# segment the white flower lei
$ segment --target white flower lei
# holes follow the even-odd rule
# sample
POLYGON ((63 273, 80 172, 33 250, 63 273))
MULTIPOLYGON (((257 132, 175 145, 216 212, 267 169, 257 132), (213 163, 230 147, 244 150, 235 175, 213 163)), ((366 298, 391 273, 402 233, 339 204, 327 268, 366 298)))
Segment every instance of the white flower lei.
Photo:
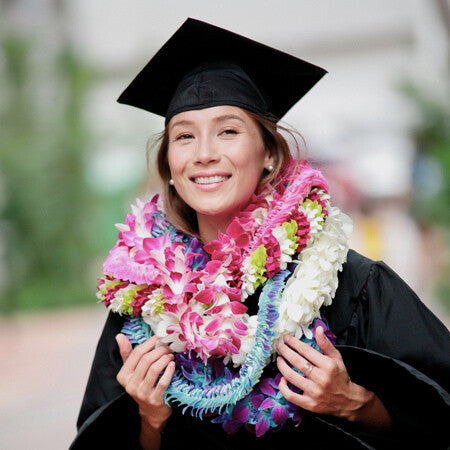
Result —
MULTIPOLYGON (((281 252, 280 268, 285 269, 288 263, 296 263, 296 268, 285 284, 279 309, 279 317, 275 325, 276 336, 273 341, 273 352, 277 343, 287 334, 300 338, 304 333, 307 338, 311 338, 311 332, 308 328, 314 319, 320 317, 320 307, 330 305, 338 284, 337 275, 346 259, 348 248, 348 240, 352 227, 350 219, 337 208, 330 205, 328 193, 322 191, 318 191, 328 213, 325 221, 322 212, 322 208, 317 202, 305 201, 299 205, 298 210, 306 216, 310 225, 309 239, 305 248, 293 259, 296 253, 292 248, 293 243, 282 224, 273 228, 272 234, 278 242, 281 252)), ((151 292, 142 307, 142 317, 150 326, 155 334, 161 337, 161 345, 169 345, 176 352, 182 352, 186 345, 177 333, 169 333, 167 328, 178 325, 177 317, 162 307, 163 289, 158 287, 151 292)), ((218 292, 216 305, 223 305, 221 315, 230 317, 229 327, 233 326, 231 317, 237 317, 248 329, 240 337, 240 347, 238 352, 225 357, 224 361, 225 365, 231 360, 235 366, 243 364, 254 343, 258 320, 258 315, 233 314, 229 305, 230 300, 226 294, 218 292)), ((249 254, 242 263, 242 300, 255 292, 255 267, 252 266, 249 254)), ((120 314, 124 312, 125 296, 133 296, 141 286, 134 283, 130 283, 117 291, 109 305, 109 309, 120 314)), ((147 228, 143 202, 139 202, 132 209, 136 220, 135 231, 143 239, 150 236, 147 228)), ((204 316, 205 304, 192 300, 189 304, 189 311, 205 318, 204 329, 214 318, 204 316)), ((226 285, 226 270, 216 274, 213 285, 226 285)), ((259 208, 252 214, 259 219, 267 214, 259 208)), ((183 287, 179 283, 171 289, 177 293, 183 287)), ((118 225, 119 230, 128 231, 125 225, 118 225)), ((186 305, 180 309, 180 315, 188 309, 186 305)), ((98 292, 98 298, 104 300, 104 293, 98 292)), ((180 247, 178 253, 181 261, 183 257, 180 247)), ((227 328, 226 321, 222 328, 227 328)))

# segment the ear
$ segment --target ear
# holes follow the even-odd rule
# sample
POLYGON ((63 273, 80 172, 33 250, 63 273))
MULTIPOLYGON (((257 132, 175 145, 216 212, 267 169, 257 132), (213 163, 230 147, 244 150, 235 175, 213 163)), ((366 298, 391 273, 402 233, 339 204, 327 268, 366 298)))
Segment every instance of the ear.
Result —
POLYGON ((274 158, 271 154, 269 150, 266 150, 265 154, 264 163, 264 168, 270 172, 269 167, 270 165, 274 166, 275 159, 274 158))

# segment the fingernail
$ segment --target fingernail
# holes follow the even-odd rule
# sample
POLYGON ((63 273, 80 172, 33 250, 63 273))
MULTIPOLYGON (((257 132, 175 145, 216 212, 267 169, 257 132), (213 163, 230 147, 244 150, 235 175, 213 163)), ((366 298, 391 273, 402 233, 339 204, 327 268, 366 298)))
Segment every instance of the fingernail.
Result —
POLYGON ((288 343, 289 341, 290 343, 291 337, 290 335, 289 335, 285 335, 284 337, 284 341, 288 343))

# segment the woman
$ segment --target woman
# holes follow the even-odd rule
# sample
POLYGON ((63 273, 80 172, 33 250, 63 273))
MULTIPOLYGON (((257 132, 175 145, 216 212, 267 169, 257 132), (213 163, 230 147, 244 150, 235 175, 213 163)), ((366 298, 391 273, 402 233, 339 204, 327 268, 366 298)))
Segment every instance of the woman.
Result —
POLYGON ((97 444, 114 448, 177 448, 184 444, 199 444, 201 448, 271 448, 298 443, 304 448, 419 448, 446 448, 449 439, 445 427, 448 417, 449 334, 445 327, 426 309, 404 283, 384 264, 373 262, 347 249, 350 222, 330 201, 325 180, 320 173, 291 157, 287 143, 277 130, 277 120, 325 74, 323 69, 229 32, 189 18, 121 95, 119 100, 165 116, 166 125, 158 155, 158 167, 164 186, 164 205, 159 197, 145 204, 139 200, 119 230, 119 240, 104 264, 105 276, 99 282, 99 298, 111 311, 96 352, 78 423, 79 433, 71 448, 89 448, 97 444))

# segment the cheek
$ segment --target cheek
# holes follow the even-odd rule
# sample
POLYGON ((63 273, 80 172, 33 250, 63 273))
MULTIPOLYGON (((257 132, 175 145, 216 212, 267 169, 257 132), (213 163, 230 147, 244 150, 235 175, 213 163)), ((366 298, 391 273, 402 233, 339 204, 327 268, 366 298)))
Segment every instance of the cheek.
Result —
POLYGON ((248 181, 254 182, 258 183, 264 168, 265 160, 265 152, 263 146, 253 147, 255 146, 248 146, 248 147, 240 149, 235 153, 234 158, 235 164, 241 171, 246 173, 248 177, 248 181))
POLYGON ((253 194, 256 190, 259 184, 262 175, 262 171, 258 170, 257 170, 255 166, 252 170, 247 170, 244 178, 242 182, 242 188, 248 193, 253 194))
POLYGON ((183 159, 180 154, 175 154, 177 153, 172 150, 171 150, 169 146, 168 152, 167 159, 170 171, 172 177, 177 175, 178 174, 182 171, 183 163, 183 159))

